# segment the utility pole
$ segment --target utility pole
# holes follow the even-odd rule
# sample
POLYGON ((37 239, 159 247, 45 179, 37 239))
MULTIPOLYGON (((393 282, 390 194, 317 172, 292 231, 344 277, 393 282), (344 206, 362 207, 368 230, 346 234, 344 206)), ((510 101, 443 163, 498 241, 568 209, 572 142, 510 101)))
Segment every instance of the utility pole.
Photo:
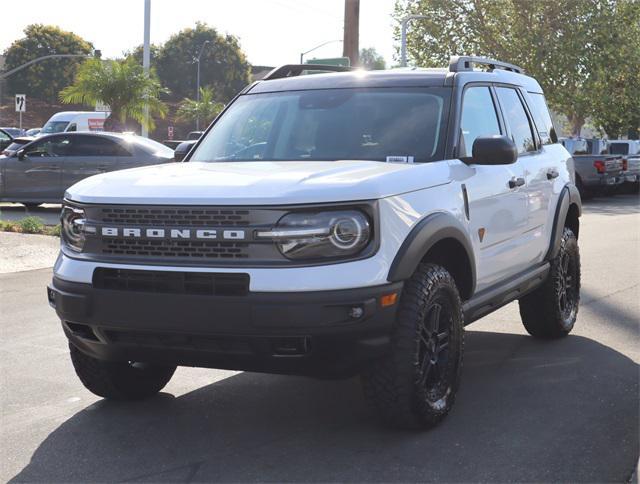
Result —
POLYGON ((349 58, 351 66, 357 66, 359 63, 359 14, 360 0, 345 0, 344 29, 343 52, 343 56, 349 58))
MULTIPOLYGON (((145 0, 144 7, 144 33, 143 56, 143 68, 146 76, 149 76, 150 62, 150 14, 151 0, 145 0)), ((145 122, 148 123, 149 117, 149 107, 147 102, 144 108, 144 114, 145 122)), ((142 137, 148 137, 148 128, 143 124, 141 131, 142 137)))
POLYGON ((406 67, 407 61, 407 25, 409 21, 413 19, 417 19, 426 18, 426 15, 410 15, 401 19, 401 67, 406 67))

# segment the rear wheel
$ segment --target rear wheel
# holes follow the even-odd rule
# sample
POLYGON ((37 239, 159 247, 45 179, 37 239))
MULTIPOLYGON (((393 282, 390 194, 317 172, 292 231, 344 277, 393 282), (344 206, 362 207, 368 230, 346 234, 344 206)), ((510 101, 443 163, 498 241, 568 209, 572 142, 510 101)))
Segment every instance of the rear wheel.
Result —
POLYGON ((572 329, 576 321, 580 296, 580 258, 577 240, 571 229, 564 227, 558 254, 551 262, 550 272, 545 282, 533 292, 520 299, 519 304, 521 317, 526 330, 533 336, 543 338, 556 338, 566 336, 572 329))
POLYGON ((406 282, 401 299, 389 354, 383 359, 377 362, 362 375, 365 393, 383 419, 395 426, 406 428, 429 428, 440 422, 452 408, 459 383, 463 352, 463 340, 464 336, 462 306, 459 294, 452 276, 441 266, 428 263, 420 265, 412 277, 406 282))
POLYGON ((131 362, 114 362, 98 360, 83 353, 69 342, 71 359, 77 375, 85 387, 93 393, 104 398, 118 400, 136 400, 150 397, 158 393, 169 381, 175 372, 176 366, 162 366, 131 362))

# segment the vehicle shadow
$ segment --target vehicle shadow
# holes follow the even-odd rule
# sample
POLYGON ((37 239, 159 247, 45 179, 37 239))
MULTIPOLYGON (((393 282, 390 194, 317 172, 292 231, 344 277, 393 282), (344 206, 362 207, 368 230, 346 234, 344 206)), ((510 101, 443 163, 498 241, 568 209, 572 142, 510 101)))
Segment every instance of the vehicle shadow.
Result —
POLYGON ((638 365, 623 355, 586 337, 572 336, 558 341, 542 342, 523 335, 468 331, 463 381, 454 410, 440 426, 428 432, 397 431, 380 426, 364 402, 357 379, 334 382, 291 377, 242 373, 175 398, 167 392, 147 401, 129 404, 100 401, 75 414, 49 435, 35 451, 29 464, 9 482, 117 482, 376 481, 554 481, 627 482, 638 456, 638 365))
POLYGON ((616 215, 640 214, 640 196, 637 194, 619 194, 619 195, 604 197, 605 196, 583 200, 583 212, 587 214, 616 215))

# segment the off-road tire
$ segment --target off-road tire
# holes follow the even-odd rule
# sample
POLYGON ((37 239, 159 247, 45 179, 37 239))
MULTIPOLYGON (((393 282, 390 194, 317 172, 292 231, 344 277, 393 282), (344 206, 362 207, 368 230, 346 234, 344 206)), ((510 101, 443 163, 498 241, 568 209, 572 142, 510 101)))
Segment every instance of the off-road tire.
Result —
POLYGON ((175 366, 168 367, 153 365, 133 364, 129 362, 114 362, 98 360, 83 353, 69 342, 71 359, 77 375, 85 387, 94 394, 104 398, 116 400, 138 400, 150 397, 158 393, 169 381, 175 371, 175 366))
POLYGON ((463 353, 464 337, 464 324, 461 299, 454 280, 447 270, 437 264, 423 263, 406 282, 400 299, 398 311, 391 339, 391 347, 387 356, 371 365, 362 375, 365 394, 384 421, 396 427, 416 429, 428 429, 443 420, 453 405, 459 384, 463 353), (438 320, 435 328, 431 325, 436 311, 438 320), (447 341, 447 346, 443 350, 436 347, 447 341), (441 336, 445 331, 449 334, 445 338, 441 336), (438 361, 434 365, 433 358, 438 361))
POLYGON ((521 318, 527 332, 535 337, 548 339, 564 337, 570 333, 576 321, 580 296, 580 259, 577 239, 571 229, 564 227, 558 254, 551 262, 550 272, 543 284, 535 290, 519 300, 519 305, 521 318))

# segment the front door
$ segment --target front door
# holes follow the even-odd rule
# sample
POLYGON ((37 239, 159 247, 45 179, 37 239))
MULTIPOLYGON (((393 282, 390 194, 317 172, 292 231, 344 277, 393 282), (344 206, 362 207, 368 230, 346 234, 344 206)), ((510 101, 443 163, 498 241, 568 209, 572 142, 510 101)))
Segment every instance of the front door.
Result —
POLYGON ((43 138, 26 146, 20 157, 14 156, 5 160, 5 197, 17 201, 32 201, 36 202, 53 201, 58 201, 62 199, 63 193, 61 186, 63 164, 70 145, 69 137, 64 135, 57 135, 43 138))
MULTIPOLYGON (((477 257, 477 290, 482 290, 520 272, 526 268, 526 259, 521 252, 522 239, 527 229, 527 202, 524 183, 524 170, 521 163, 517 162, 509 165, 481 165, 469 164, 469 177, 463 181, 469 202, 469 223, 472 241, 477 257)), ((496 101, 489 85, 466 87, 463 97, 460 140, 458 148, 459 156, 469 162, 472 154, 473 143, 479 136, 506 135, 506 130, 497 114, 496 101)))

